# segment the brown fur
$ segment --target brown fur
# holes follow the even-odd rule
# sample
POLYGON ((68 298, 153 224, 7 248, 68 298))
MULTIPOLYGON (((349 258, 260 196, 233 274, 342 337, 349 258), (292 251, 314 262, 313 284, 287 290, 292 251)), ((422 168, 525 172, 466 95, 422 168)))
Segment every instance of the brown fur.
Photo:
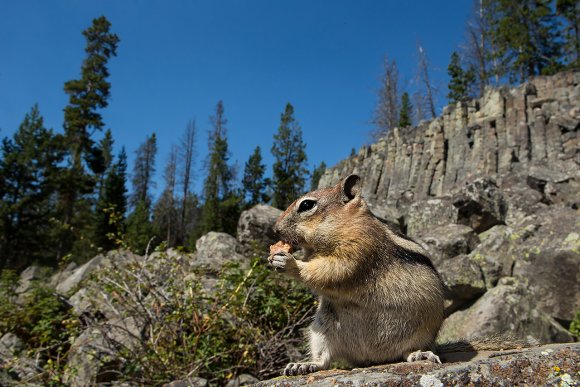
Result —
POLYGON ((328 368, 331 361, 341 359, 356 367, 404 359, 411 361, 423 359, 439 361, 438 357, 428 350, 432 347, 443 319, 443 296, 441 280, 422 248, 414 242, 399 235, 371 213, 361 196, 359 176, 351 175, 332 188, 311 192, 294 202, 278 219, 275 228, 286 242, 302 247, 306 251, 304 260, 298 261, 289 253, 269 256, 270 263, 277 269, 304 283, 320 296, 319 308, 310 329, 311 362, 305 363, 290 363, 284 373, 288 375, 302 374, 328 368), (307 211, 301 210, 302 201, 315 201, 315 207, 307 211))

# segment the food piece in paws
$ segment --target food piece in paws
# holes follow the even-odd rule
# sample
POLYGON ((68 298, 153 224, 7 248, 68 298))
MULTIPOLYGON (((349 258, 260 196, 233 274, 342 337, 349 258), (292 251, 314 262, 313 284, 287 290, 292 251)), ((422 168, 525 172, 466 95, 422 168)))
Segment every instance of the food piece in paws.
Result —
POLYGON ((278 241, 278 242, 272 245, 270 245, 269 249, 270 251, 270 255, 274 255, 278 253, 288 253, 292 254, 293 250, 291 245, 283 241, 278 241))

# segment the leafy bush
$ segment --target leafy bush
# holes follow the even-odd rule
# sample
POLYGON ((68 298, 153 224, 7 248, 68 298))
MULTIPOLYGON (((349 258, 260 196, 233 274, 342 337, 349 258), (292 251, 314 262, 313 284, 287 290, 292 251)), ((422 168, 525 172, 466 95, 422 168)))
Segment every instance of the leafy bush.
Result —
POLYGON ((44 385, 59 384, 63 373, 70 344, 70 339, 78 333, 79 320, 70 313, 68 304, 58 297, 51 288, 34 282, 31 289, 19 300, 16 291, 19 277, 12 271, 4 270, 0 276, 0 333, 11 332, 24 341, 30 356, 36 359, 39 373, 38 378, 44 385))
POLYGON ((159 253, 122 265, 114 265, 98 274, 91 289, 95 309, 107 313, 107 321, 94 319, 93 326, 100 330, 109 347, 115 350, 121 366, 118 376, 120 380, 149 385, 158 385, 189 376, 201 376, 215 383, 222 383, 240 373, 249 372, 261 378, 276 376, 288 360, 288 352, 294 352, 303 342, 300 331, 308 322, 315 304, 313 296, 294 282, 272 273, 259 258, 254 257, 247 268, 234 265, 225 266, 219 274, 191 268, 186 255, 159 253), (139 329, 123 329, 124 335, 119 335, 119 322, 131 319, 139 329))

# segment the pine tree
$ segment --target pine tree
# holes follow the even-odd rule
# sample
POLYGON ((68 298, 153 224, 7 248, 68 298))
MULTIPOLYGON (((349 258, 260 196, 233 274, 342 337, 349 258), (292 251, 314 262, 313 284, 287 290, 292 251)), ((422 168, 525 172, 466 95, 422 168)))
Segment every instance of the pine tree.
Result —
POLYGON ((580 68, 580 3, 576 0, 556 0, 556 9, 559 15, 560 15, 565 19, 567 24, 564 29, 563 33, 565 38, 564 55, 567 67, 576 69, 580 68))
POLYGON ((155 132, 152 135, 147 137, 145 141, 137 150, 134 164, 132 182, 133 190, 130 200, 133 210, 127 219, 127 234, 126 232, 127 243, 132 250, 141 254, 145 252, 151 241, 160 242, 155 237, 154 227, 151 222, 152 202, 151 190, 155 185, 153 178, 155 171, 155 160, 157 151, 156 138, 155 132))
POLYGON ((219 101, 216 106, 216 114, 209 118, 213 128, 209 135, 209 152, 206 164, 207 170, 207 175, 204 182, 203 193, 204 204, 202 205, 200 224, 194 238, 210 231, 228 232, 234 235, 237 221, 236 212, 239 216, 239 196, 233 191, 232 186, 234 178, 234 169, 228 165, 229 156, 226 123, 223 102, 219 101))
POLYGON ((124 230, 124 225, 127 208, 127 193, 126 182, 127 156, 123 147, 116 162, 110 167, 105 180, 103 190, 96 207, 97 214, 96 231, 95 240, 98 246, 106 251, 115 248, 119 243, 124 230))
POLYGON ((316 167, 315 167, 312 173, 310 190, 313 191, 319 188, 319 182, 321 178, 325 172, 327 167, 324 161, 323 161, 316 167))
POLYGON ((127 219, 126 244, 129 246, 130 250, 138 254, 144 254, 151 251, 159 241, 156 234, 153 226, 151 222, 150 210, 145 201, 139 201, 127 219))
POLYGON ((157 234, 163 237, 169 247, 175 247, 179 238, 178 235, 184 236, 184 230, 181 229, 182 225, 179 224, 178 211, 178 202, 176 196, 177 165, 178 153, 178 147, 174 145, 171 149, 164 172, 165 187, 153 210, 153 225, 157 234))
POLYGON ((398 126, 402 128, 407 127, 412 125, 412 106, 408 92, 403 92, 401 100, 401 109, 399 115, 399 119, 398 126))
POLYGON ((154 132, 151 136, 147 136, 146 140, 139 147, 135 152, 136 156, 134 164, 132 180, 133 192, 130 199, 132 206, 135 207, 140 203, 144 203, 147 209, 151 209, 151 189, 155 188, 155 183, 153 179, 156 170, 155 165, 155 161, 157 150, 156 136, 154 132))
POLYGON ((105 133, 104 137, 99 141, 99 146, 98 148, 102 156, 102 173, 99 174, 98 179, 98 197, 100 198, 103 193, 104 186, 106 177, 110 169, 114 159, 113 152, 113 147, 114 141, 111 130, 109 128, 105 133))
POLYGON ((54 199, 57 189, 63 155, 61 139, 45 128, 38 108, 36 104, 25 117, 19 128, 14 134, 12 139, 4 138, 0 148, 0 267, 7 267, 21 269, 35 261, 43 264, 56 265, 51 219, 56 215, 54 199))
POLYGON ((93 131, 100 131, 104 125, 100 110, 107 107, 110 94, 109 72, 107 66, 109 58, 115 56, 119 38, 110 32, 111 23, 103 16, 93 20, 92 26, 82 32, 86 39, 86 56, 81 68, 81 79, 67 81, 64 86, 65 93, 69 95, 69 103, 64 110, 64 126, 69 166, 62 174, 59 196, 59 205, 61 214, 60 233, 58 245, 58 257, 70 251, 74 243, 83 239, 83 245, 75 249, 90 255, 86 248, 91 246, 87 239, 86 231, 90 228, 92 215, 91 211, 94 189, 99 174, 103 173, 104 169, 102 152, 91 137, 93 131))
POLYGON ((514 82, 523 82, 532 76, 540 74, 550 74, 561 68, 560 58, 561 50, 561 45, 557 35, 558 31, 557 22, 551 6, 551 0, 487 0, 484 4, 491 28, 490 33, 493 45, 496 49, 493 55, 500 63, 501 75, 509 75, 510 80, 514 82))
POLYGON ((264 178, 265 166, 262 162, 261 148, 257 146, 245 165, 244 172, 244 176, 242 181, 244 196, 247 207, 251 207, 257 204, 268 201, 265 193, 266 183, 264 178))
POLYGON ((303 142, 302 137, 302 131, 299 125, 294 118, 294 108, 289 102, 281 116, 281 120, 277 134, 274 135, 274 142, 271 151, 276 160, 273 166, 273 196, 272 205, 277 208, 284 209, 288 206, 303 193, 308 172, 306 168, 307 158, 305 151, 306 146, 303 142))
POLYGON ((470 97, 470 91, 472 88, 475 81, 475 72, 472 68, 466 71, 461 66, 459 55, 457 52, 452 52, 451 59, 448 68, 448 73, 450 77, 449 85, 448 86, 449 92, 447 96, 449 103, 454 104, 460 101, 464 101, 470 97))

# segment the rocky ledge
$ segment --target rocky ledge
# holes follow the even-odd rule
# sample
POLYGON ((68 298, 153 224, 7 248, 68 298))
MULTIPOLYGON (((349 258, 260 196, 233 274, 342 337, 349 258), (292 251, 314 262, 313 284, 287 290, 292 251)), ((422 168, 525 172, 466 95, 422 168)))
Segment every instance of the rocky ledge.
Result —
POLYGON ((437 364, 426 362, 390 364, 361 369, 345 370, 335 369, 298 377, 283 377, 255 384, 255 386, 275 386, 286 387, 307 385, 326 386, 396 386, 408 386, 437 387, 457 385, 463 386, 516 385, 578 386, 580 382, 580 343, 571 343, 567 344, 553 344, 513 351, 505 351, 481 353, 471 361, 464 362, 437 364))

